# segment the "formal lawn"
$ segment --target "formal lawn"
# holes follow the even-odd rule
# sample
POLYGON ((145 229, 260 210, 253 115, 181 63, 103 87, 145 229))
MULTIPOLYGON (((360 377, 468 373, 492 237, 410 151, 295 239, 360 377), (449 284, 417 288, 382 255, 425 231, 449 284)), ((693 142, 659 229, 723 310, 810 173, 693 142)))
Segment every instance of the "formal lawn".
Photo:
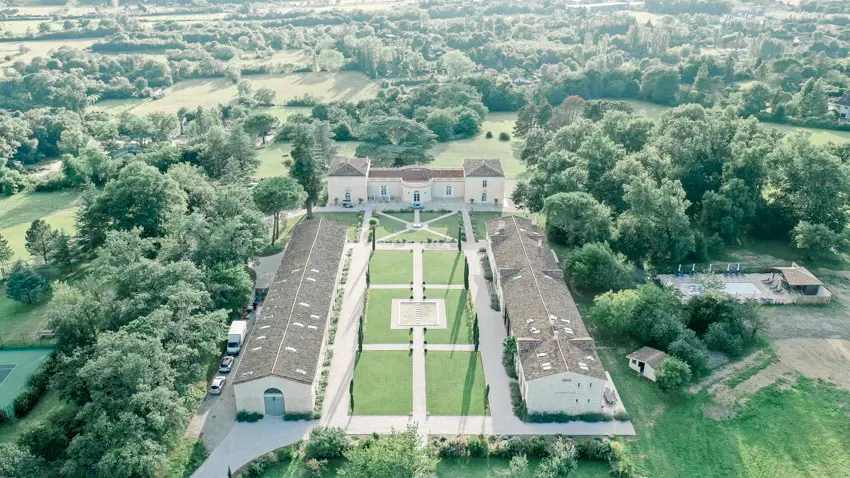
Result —
POLYGON ((390 238, 385 242, 437 242, 450 240, 445 237, 425 230, 414 230, 406 232, 402 234, 390 238))
POLYGON ((495 212, 475 211, 470 213, 470 218, 472 222, 476 241, 481 241, 486 239, 487 226, 486 225, 487 222, 502 217, 502 212, 495 212))
POLYGON ((392 234, 404 231, 407 227, 406 223, 381 215, 374 215, 379 221, 378 225, 375 230, 376 238, 379 240, 391 234, 392 234))
POLYGON ((358 354, 355 365, 354 376, 354 415, 407 415, 412 411, 413 401, 412 378, 412 357, 408 351, 365 351, 358 354))
POLYGON ((402 212, 398 212, 384 213, 375 217, 381 218, 387 218, 383 214, 385 214, 401 220, 402 221, 410 222, 410 223, 414 222, 415 216, 415 211, 406 211, 402 212))
POLYGON ((362 217, 357 212, 320 212, 318 213, 314 213, 314 218, 323 218, 344 223, 348 225, 348 237, 349 243, 359 239, 358 236, 359 227, 362 223, 362 217))
POLYGON ((427 223, 441 217, 446 216, 450 212, 442 211, 420 211, 420 223, 427 223))
POLYGON ((527 171, 526 165, 519 158, 519 152, 523 141, 513 137, 513 129, 517 117, 516 113, 489 113, 483 122, 481 132, 476 137, 435 144, 429 152, 435 158, 429 165, 433 167, 448 168, 461 168, 464 159, 500 159, 508 179, 521 179, 527 171), (511 141, 501 141, 497 138, 502 131, 511 135, 511 141), (486 138, 486 131, 491 131, 494 135, 490 140, 486 138))
POLYGON ((750 396, 746 404, 734 410, 738 415, 721 421, 706 417, 704 408, 717 406, 705 391, 695 397, 677 398, 663 395, 654 384, 639 377, 628 368, 626 360, 612 348, 599 349, 602 360, 617 386, 620 395, 637 431, 638 439, 629 443, 629 447, 645 468, 647 476, 689 476, 712 477, 747 476, 783 477, 850 476, 850 455, 843 452, 850 437, 850 393, 813 380, 801 379, 796 383, 782 380, 750 396))
POLYGON ((408 329, 391 329, 392 299, 409 299, 412 292, 408 289, 370 289, 368 293, 367 309, 365 321, 364 343, 377 344, 388 344, 409 343, 411 337, 408 329))
POLYGON ((446 329, 427 329, 425 339, 430 344, 473 344, 472 329, 474 318, 474 312, 467 310, 467 291, 456 289, 425 289, 425 296, 429 299, 441 299, 445 301, 447 325, 446 329))
POLYGON ((79 195, 75 190, 49 193, 22 193, 0 198, 0 234, 8 240, 12 248, 16 258, 27 259, 32 258, 25 246, 25 233, 35 219, 45 219, 53 228, 62 229, 67 233, 73 235, 75 231, 75 204, 79 195))
POLYGON ((426 356, 426 384, 427 406, 430 415, 449 415, 453 416, 462 415, 484 415, 489 414, 485 405, 485 391, 486 383, 480 352, 469 352, 427 351, 426 356))
POLYGON ((429 229, 451 237, 455 239, 459 239, 459 232, 462 225, 462 221, 456 213, 449 216, 429 223, 428 224, 429 229))
POLYGON ((427 250, 423 252, 423 279, 426 285, 433 284, 464 284, 464 277, 465 255, 460 251, 435 251, 427 250))
POLYGON ((413 262, 412 251, 407 250, 401 251, 391 251, 377 250, 372 253, 369 266, 370 280, 371 284, 410 284, 413 279, 413 262))

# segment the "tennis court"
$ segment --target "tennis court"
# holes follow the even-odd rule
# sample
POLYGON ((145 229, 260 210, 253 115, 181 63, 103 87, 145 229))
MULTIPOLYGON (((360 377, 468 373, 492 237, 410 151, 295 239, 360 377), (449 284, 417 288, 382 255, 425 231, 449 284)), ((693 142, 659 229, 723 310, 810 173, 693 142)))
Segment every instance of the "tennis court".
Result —
POLYGON ((53 351, 53 347, 34 347, 32 348, 13 348, 0 350, 0 407, 8 405, 25 385, 27 377, 39 368, 41 364, 53 351))

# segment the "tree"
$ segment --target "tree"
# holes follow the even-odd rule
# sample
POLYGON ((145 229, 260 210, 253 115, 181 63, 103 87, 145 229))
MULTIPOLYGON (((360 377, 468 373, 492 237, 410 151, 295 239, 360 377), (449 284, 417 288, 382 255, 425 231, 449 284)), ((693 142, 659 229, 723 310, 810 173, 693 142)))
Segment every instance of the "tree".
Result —
POLYGON ((243 124, 244 130, 254 136, 258 136, 262 139, 262 144, 266 144, 266 136, 279 124, 279 120, 274 116, 268 113, 255 113, 248 117, 243 124))
POLYGON ((644 96, 651 101, 662 104, 672 104, 679 89, 681 78, 678 68, 655 65, 643 72, 642 78, 641 89, 644 96))
POLYGON ((635 275, 635 269, 622 254, 615 254, 607 244, 589 243, 569 253, 565 272, 580 288, 587 290, 617 290, 626 288, 634 283, 635 275))
POLYGON ((520 153, 520 160, 524 162, 528 167, 534 166, 544 155, 545 148, 550 138, 549 134, 542 128, 536 127, 529 130, 526 134, 524 143, 520 153))
POLYGON ((53 250, 54 240, 56 233, 43 219, 37 219, 32 222, 30 227, 26 232, 25 236, 26 240, 26 248, 32 255, 40 257, 44 263, 48 262, 49 256, 53 250))
POLYGON ((42 462, 27 450, 16 443, 10 442, 5 443, 0 443, 0 476, 28 478, 33 478, 41 475, 41 468, 42 462))
POLYGON ((469 289, 469 271, 468 260, 465 259, 464 266, 464 289, 467 290, 469 289))
POLYGON ((370 233, 372 246, 372 251, 376 250, 375 249, 376 243, 376 228, 379 224, 379 219, 375 217, 371 217, 369 220, 370 233))
POLYGON ((734 178, 724 183, 718 191, 707 191, 702 200, 702 221, 711 231, 719 233, 723 238, 730 240, 736 239, 743 233, 745 228, 755 217, 757 207, 752 189, 741 179, 734 178))
POLYGON ((300 184, 306 194, 305 205, 308 220, 313 217, 313 204, 318 201, 323 189, 322 179, 327 169, 327 165, 323 159, 314 155, 312 148, 312 140, 309 127, 298 129, 292 139, 292 148, 290 154, 292 161, 290 168, 290 176, 300 184))
POLYGON ((691 381, 692 375, 690 366, 682 360, 675 357, 669 357, 661 364, 656 373, 656 381, 661 389, 668 392, 677 392, 683 390, 691 381))
POLYGON ((50 291, 50 282, 44 277, 39 274, 31 267, 26 265, 20 260, 14 264, 7 277, 6 290, 6 294, 10 299, 27 304, 34 304, 39 303, 45 300, 50 291))
POLYGON ((339 476, 351 478, 400 477, 409 477, 426 476, 434 471, 437 460, 430 457, 426 449, 422 445, 416 426, 408 426, 407 430, 400 432, 394 429, 390 435, 382 437, 372 442, 367 446, 361 445, 352 448, 345 453, 346 462, 338 472, 339 476))
POLYGON ((333 72, 337 72, 341 70, 345 63, 345 59, 343 54, 333 49, 323 49, 318 55, 317 60, 318 66, 322 71, 333 72))
POLYGON ((341 458, 349 447, 348 439, 345 431, 340 428, 319 426, 311 430, 310 435, 305 448, 305 457, 309 459, 326 460, 341 458))
POLYGON ((806 82, 801 90, 798 94, 795 99, 800 116, 804 118, 822 118, 827 114, 829 104, 822 79, 809 78, 806 82))
MULTIPOLYGON (((7 161, 15 155, 20 147, 26 143, 33 133, 26 121, 19 118, 13 117, 5 113, 0 115, 0 170, 4 169, 7 161)), ((37 141, 29 146, 34 150, 37 145, 37 141)))
POLYGON ((561 128, 570 125, 577 119, 582 116, 585 100, 579 96, 568 96, 560 105, 552 109, 552 112, 547 125, 548 129, 552 131, 556 131, 561 128))
POLYGON ((741 116, 745 118, 751 116, 757 116, 765 110, 770 104, 776 93, 766 84, 759 82, 754 83, 742 89, 739 96, 739 106, 741 110, 741 116))
POLYGON ((272 177, 262 179, 253 190, 253 200, 259 210, 264 214, 269 215, 273 215, 274 219, 272 231, 272 244, 275 244, 279 235, 279 224, 280 212, 295 209, 306 200, 306 194, 303 187, 291 177, 272 177))
POLYGON ((571 246, 578 246, 593 242, 604 242, 611 239, 613 226, 610 207, 600 203, 587 193, 581 192, 569 192, 565 193, 558 193, 548 197, 544 203, 547 230, 552 240, 571 246))
POLYGON ((469 75, 475 68, 475 63, 459 50, 451 50, 441 57, 441 64, 447 75, 452 79, 457 79, 469 75))
POLYGON ((537 471, 536 476, 540 478, 560 478, 569 476, 578 466, 577 459, 578 454, 575 446, 572 441, 564 438, 559 438, 548 445, 548 456, 541 463, 537 471))
POLYGON ((5 272, 5 265, 11 260, 14 255, 14 253, 7 239, 0 233, 0 271, 5 272))
POLYGON ((450 111, 445 109, 436 109, 431 111, 426 118, 425 123, 429 130, 436 135, 438 141, 443 142, 451 140, 454 134, 455 125, 457 121, 457 117, 450 111))
POLYGON ((253 100, 253 92, 254 94, 253 86, 250 80, 242 79, 237 83, 237 87, 238 95, 240 103, 246 103, 250 104, 253 100))
POLYGON ((672 356, 681 359, 689 365, 692 373, 696 376, 702 376, 708 369, 708 351, 705 344, 696 336, 695 332, 689 329, 685 329, 676 340, 671 343, 667 349, 668 353, 672 356))
POLYGON ((520 108, 517 115, 517 119, 514 128, 514 134, 520 137, 524 137, 529 131, 535 128, 545 128, 548 124, 552 114, 552 107, 541 90, 535 89, 527 94, 525 105, 520 108))
POLYGON ((62 267, 69 267, 72 265, 73 257, 73 253, 71 241, 71 237, 63 231, 54 231, 51 247, 51 257, 50 259, 53 264, 62 267))
POLYGON ((148 115, 148 119, 152 125, 153 129, 153 141, 162 142, 171 140, 172 135, 179 127, 179 122, 177 117, 173 114, 162 112, 153 112, 148 115))
POLYGON ((529 472, 528 467, 528 461, 525 455, 517 455, 512 457, 509 463, 509 467, 506 469, 502 469, 496 470, 498 475, 508 478, 522 478, 527 477, 529 472))
POLYGON ((428 130, 426 126, 409 119, 398 116, 376 116, 370 118, 358 128, 358 136, 363 142, 356 150, 356 157, 370 157, 373 161, 373 166, 391 166, 396 167, 427 162, 428 158, 427 153, 435 141, 436 136, 428 130))
POLYGON ((91 138, 79 125, 74 127, 65 129, 61 134, 57 146, 62 152, 67 154, 78 155, 91 138))
POLYGON ((221 309, 226 310, 230 317, 234 319, 241 318, 242 309, 252 298, 254 294, 254 282, 244 264, 231 265, 224 263, 215 264, 209 274, 208 287, 215 309, 221 309))
POLYGON ((257 89, 254 95, 254 99, 258 106, 272 106, 274 103, 276 95, 276 91, 274 89, 267 87, 262 87, 257 89))

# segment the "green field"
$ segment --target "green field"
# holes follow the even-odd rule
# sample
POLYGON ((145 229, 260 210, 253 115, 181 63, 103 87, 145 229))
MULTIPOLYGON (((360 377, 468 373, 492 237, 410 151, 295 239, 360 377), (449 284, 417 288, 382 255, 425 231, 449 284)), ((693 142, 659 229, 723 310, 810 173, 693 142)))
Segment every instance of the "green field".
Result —
MULTIPOLYGON (((373 217, 377 218, 379 222, 378 226, 375 229, 376 239, 380 240, 388 235, 404 231, 408 226, 404 223, 376 213, 373 217)), ((397 215, 391 215, 394 217, 397 215)))
POLYGON ((475 240, 481 241, 486 239, 487 228, 486 223, 489 221, 502 217, 502 212, 495 212, 475 211, 470 213, 470 219, 473 220, 473 228, 475 236, 475 240))
POLYGON ((500 159, 508 179, 517 179, 522 177, 527 169, 524 163, 519 160, 519 149, 523 141, 513 138, 513 129, 517 116, 515 112, 503 113, 489 113, 483 122, 481 133, 474 138, 438 143, 428 152, 436 158, 429 165, 433 167, 448 168, 461 168, 464 159, 500 159), (500 132, 505 132, 511 135, 511 141, 500 141, 498 137, 500 132), (494 137, 490 139, 486 138, 486 131, 491 131, 494 137))
POLYGON ((41 218, 48 222, 53 228, 66 230, 65 232, 73 235, 75 231, 75 219, 74 214, 76 210, 74 206, 79 194, 75 190, 49 193, 22 193, 0 198, 0 233, 9 241, 16 258, 27 259, 32 258, 25 246, 25 234, 32 221, 41 218))
POLYGON ((0 333, 0 345, 9 346, 30 346, 38 343, 38 332, 43 328, 45 321, 45 304, 29 305, 9 299, 5 293, 5 286, 0 285, 0 333))
POLYGON ((124 112, 124 111, 131 110, 141 104, 151 100, 138 98, 128 98, 126 99, 111 99, 99 101, 91 106, 87 107, 87 111, 102 112, 108 113, 117 116, 124 112))
MULTIPOLYGON (((260 161, 260 165, 251 177, 258 180, 266 177, 281 176, 289 176, 289 168, 284 165, 284 161, 289 158, 289 154, 292 146, 288 143, 271 143, 264 147, 259 148, 258 153, 260 161)), ((359 142, 337 142, 338 150, 337 155, 345 157, 353 157, 359 142)))
POLYGON ((459 251, 431 251, 427 250, 423 252, 423 279, 426 284, 463 284, 464 280, 463 276, 464 272, 465 258, 464 254, 459 251))
POLYGON ((412 357, 408 351, 365 351, 358 354, 355 365, 354 376, 354 410, 353 415, 407 415, 412 411, 413 403, 412 376, 412 357))
POLYGON ((427 351, 426 356, 426 383, 427 407, 430 415, 447 415, 451 416, 484 415, 489 413, 485 407, 485 390, 486 382, 481 358, 479 352, 467 352, 427 351))
POLYGON ((439 220, 428 223, 428 227, 429 229, 451 237, 458 241, 459 238, 459 232, 462 225, 462 221, 460 221, 457 214, 453 214, 449 216, 439 220))
MULTIPOLYGON (((344 71, 336 73, 295 73, 284 75, 267 74, 247 76, 243 78, 251 81, 255 90, 264 87, 273 88, 277 93, 276 102, 282 104, 294 98, 309 94, 319 97, 327 101, 344 100, 353 102, 374 97, 379 89, 378 83, 359 72, 344 71)), ((211 107, 220 104, 229 104, 238 98, 236 84, 225 78, 207 78, 203 79, 192 79, 179 82, 165 90, 166 97, 161 100, 146 102, 133 108, 134 113, 141 115, 155 111, 176 112, 182 107, 193 108, 200 106, 211 107)))
MULTIPOLYGON (((494 478, 507 475, 503 474, 508 470, 509 461, 501 458, 491 457, 489 458, 473 458, 449 460, 444 458, 437 464, 436 475, 441 478, 494 478)), ((611 466, 607 461, 589 461, 579 460, 577 469, 569 474, 569 478, 605 478, 610 476, 611 466)), ((529 476, 533 476, 540 464, 539 460, 529 457, 529 476)))
MULTIPOLYGON (((785 134, 791 134, 797 132, 806 132, 811 134, 811 141, 815 144, 823 145, 829 142, 840 143, 846 143, 850 142, 850 132, 800 127, 774 123, 762 123, 765 125, 773 128, 785 134)), ((639 114, 655 120, 659 119, 662 113, 671 108, 669 107, 639 100, 623 100, 632 105, 638 114, 639 114)))
POLYGON ((53 351, 53 347, 34 347, 30 348, 15 348, 0 350, 0 407, 5 407, 14 399, 26 383, 27 377, 37 370, 43 362, 53 351))
POLYGON ((392 314, 392 299, 409 299, 412 292, 408 289, 369 289, 363 342, 371 344, 404 344, 409 343, 411 337, 408 329, 391 329, 392 314))
POLYGON ((17 61, 21 61, 26 63, 38 56, 47 57, 51 51, 57 50, 63 46, 80 49, 88 49, 96 40, 94 39, 67 39, 63 40, 29 40, 18 42, 6 42, 0 43, 0 63, 4 60, 7 55, 12 57, 9 62, 2 63, 9 65, 17 61), (20 55, 20 46, 25 46, 26 53, 20 55))
POLYGON ((387 242, 437 242, 449 240, 444 237, 425 230, 416 230, 414 231, 409 231, 394 237, 388 239, 387 242))
POLYGON ((425 289, 425 296, 430 299, 441 299, 445 301, 447 325, 446 329, 427 329, 425 337, 426 341, 431 344, 473 344, 472 329, 474 317, 466 309, 466 303, 467 291, 455 289, 425 289))
POLYGON ((372 284, 410 284, 413 279, 413 264, 412 251, 407 250, 401 251, 389 251, 379 250, 373 252, 371 257, 369 266, 370 280, 372 284))

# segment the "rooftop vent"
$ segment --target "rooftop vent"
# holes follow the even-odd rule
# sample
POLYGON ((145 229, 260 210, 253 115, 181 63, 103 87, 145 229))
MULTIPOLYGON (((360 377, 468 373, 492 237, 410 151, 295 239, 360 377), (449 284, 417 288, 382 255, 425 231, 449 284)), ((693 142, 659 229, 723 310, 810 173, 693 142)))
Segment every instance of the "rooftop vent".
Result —
POLYGON ((582 362, 579 362, 578 364, 580 369, 585 371, 589 370, 589 368, 586 363, 582 362))
POLYGON ((255 339, 257 340, 265 339, 267 337, 264 335, 262 336, 260 336, 255 339))
POLYGON ((586 359, 590 361, 594 361, 595 359, 594 360, 593 356, 589 355, 585 357, 587 358, 586 359))
POLYGON ((307 307, 311 306, 307 303, 302 302, 298 304, 305 307, 307 307))
POLYGON ((545 371, 551 370, 552 369, 551 365, 547 366, 543 366, 542 369, 545 371))
POLYGON ((262 347, 260 346, 258 347, 256 347, 252 348, 252 351, 256 351, 261 349, 262 347))
POLYGON ((312 282, 316 282, 316 279, 311 277, 308 277, 307 280, 312 282))
POLYGON ((301 327, 305 327, 304 326, 302 323, 298 322, 294 322, 294 325, 301 327))
POLYGON ((562 319, 564 318, 560 319, 560 321, 566 323, 570 323, 570 320, 568 319, 562 319))
POLYGON ((295 269, 290 273, 292 274, 296 273, 300 271, 300 267, 299 269, 295 269))
POLYGON ((546 367, 551 367, 551 363, 549 362, 545 362, 541 364, 543 365, 541 366, 546 367))
POLYGON ((314 329, 314 330, 318 328, 314 325, 308 325, 308 329, 314 329))
POLYGON ((574 333, 573 329, 569 327, 565 327, 565 332, 569 334, 574 334, 574 333))
POLYGON ((311 269, 311 272, 317 273, 321 272, 319 270, 315 269, 311 269))
POLYGON ((499 221, 498 224, 498 232, 500 233, 504 233, 505 229, 505 222, 503 221, 499 221))
POLYGON ((272 326, 269 325, 265 325, 260 328, 262 329, 266 329, 272 326))
POLYGON ((527 318, 527 323, 531 324, 529 323, 535 322, 535 319, 533 318, 529 318, 528 320, 527 318))
POLYGON ((536 227, 537 225, 538 227, 538 221, 536 216, 532 218, 532 225, 536 227))
POLYGON ((286 348, 285 346, 285 350, 293 352, 297 351, 296 350, 295 348, 287 346, 286 348))
POLYGON ((546 352, 540 352, 542 353, 537 353, 537 357, 544 357, 548 355, 546 352))
POLYGON ((242 373, 243 378, 244 377, 250 376, 254 373, 252 372, 254 371, 250 370, 249 371, 242 373))
POLYGON ((310 317, 312 319, 320 319, 320 317, 319 316, 315 314, 311 314, 310 317))
POLYGON ((296 368, 296 372, 300 374, 305 375, 306 373, 306 371, 302 369, 298 368, 297 370, 296 368))

